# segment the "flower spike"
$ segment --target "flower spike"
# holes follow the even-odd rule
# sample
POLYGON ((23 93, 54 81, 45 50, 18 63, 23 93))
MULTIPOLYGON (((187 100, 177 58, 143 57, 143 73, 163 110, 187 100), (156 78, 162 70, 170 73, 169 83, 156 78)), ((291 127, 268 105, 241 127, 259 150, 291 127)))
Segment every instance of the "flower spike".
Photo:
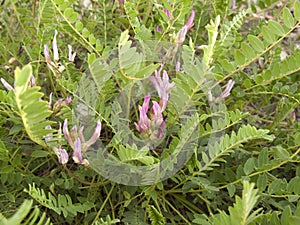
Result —
POLYGON ((79 132, 76 125, 74 125, 70 132, 69 132, 67 119, 65 119, 63 126, 63 131, 65 138, 70 145, 74 152, 72 157, 75 163, 85 165, 83 166, 88 166, 89 164, 87 160, 86 159, 82 159, 82 153, 86 152, 90 146, 96 142, 100 136, 101 128, 101 124, 100 120, 97 121, 96 126, 96 127, 92 136, 86 143, 83 135, 83 131, 84 127, 80 127, 79 132))
POLYGON ((140 133, 144 133, 150 130, 150 126, 149 121, 147 114, 149 106, 149 104, 151 96, 149 95, 148 95, 144 97, 144 101, 142 106, 139 106, 139 111, 140 119, 138 124, 135 123, 136 128, 140 133))
POLYGON ((157 91, 160 98, 160 105, 163 111, 165 110, 169 99, 170 91, 171 93, 171 88, 175 86, 175 83, 173 82, 170 83, 169 81, 169 77, 166 71, 163 71, 163 77, 161 77, 161 68, 157 71, 156 69, 155 74, 155 76, 153 76, 153 75, 149 77, 150 80, 157 91))
POLYGON ((195 11, 193 10, 192 9, 191 14, 187 22, 179 32, 178 34, 177 41, 178 44, 182 44, 184 41, 188 30, 189 30, 194 26, 194 22, 192 21, 194 21, 195 11))

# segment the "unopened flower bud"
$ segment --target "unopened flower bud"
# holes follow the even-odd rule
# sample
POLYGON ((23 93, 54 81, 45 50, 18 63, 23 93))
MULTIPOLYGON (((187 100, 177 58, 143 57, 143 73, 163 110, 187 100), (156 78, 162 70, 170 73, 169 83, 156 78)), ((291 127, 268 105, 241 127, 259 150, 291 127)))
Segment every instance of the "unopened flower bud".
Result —
POLYGON ((0 79, 3 85, 8 91, 13 90, 15 89, 4 79, 2 78, 0 79))
POLYGON ((220 97, 224 99, 230 95, 231 90, 233 87, 235 83, 233 80, 229 80, 224 91, 221 93, 220 97))
POLYGON ((59 163, 63 164, 63 165, 67 163, 69 159, 69 158, 68 154, 65 149, 60 148, 59 151, 59 155, 58 159, 59 163))
POLYGON ((55 33, 52 44, 53 52, 53 58, 55 62, 58 62, 59 60, 59 55, 58 50, 56 37, 57 37, 58 32, 55 30, 55 33))

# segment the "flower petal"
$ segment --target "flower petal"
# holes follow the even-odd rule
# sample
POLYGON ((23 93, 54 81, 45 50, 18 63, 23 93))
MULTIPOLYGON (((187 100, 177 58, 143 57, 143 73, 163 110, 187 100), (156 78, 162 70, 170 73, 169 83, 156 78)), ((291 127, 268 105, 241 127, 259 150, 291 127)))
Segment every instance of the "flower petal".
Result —
POLYGON ((220 97, 224 99, 230 95, 231 90, 233 87, 235 83, 233 80, 229 80, 224 91, 221 93, 220 97))
POLYGON ((63 125, 63 130, 64 136, 65 138, 72 148, 74 148, 74 144, 72 140, 71 136, 68 129, 68 122, 66 118, 63 125))
POLYGON ((158 26, 156 26, 156 31, 160 33, 162 33, 162 31, 160 27, 158 26))
POLYGON ((184 42, 188 28, 185 24, 182 29, 179 31, 178 37, 177 40, 178 38, 177 42, 178 44, 182 44, 184 42))
POLYGON ((156 127, 156 126, 160 126, 163 121, 162 110, 160 106, 156 101, 152 101, 153 105, 151 110, 152 118, 153 125, 156 127))
POLYGON ((73 62, 76 56, 76 52, 72 53, 72 46, 70 45, 68 45, 68 52, 69 54, 68 55, 69 59, 68 57, 69 61, 72 61, 73 62))
POLYGON ((61 149, 60 147, 59 151, 59 155, 60 155, 58 159, 59 163, 64 164, 66 164, 68 162, 69 158, 68 154, 65 149, 61 149))
POLYGON ((53 56, 54 61, 58 62, 59 60, 59 55, 58 50, 56 37, 57 37, 58 32, 55 30, 55 32, 52 44, 53 52, 54 58, 53 56))
POLYGON ((195 11, 193 10, 192 9, 191 14, 186 24, 188 30, 192 28, 194 24, 193 21, 194 21, 195 11))
POLYGON ((51 61, 51 59, 48 46, 46 43, 44 46, 44 55, 47 63, 50 63, 51 61))
POLYGON ((88 148, 89 147, 95 143, 98 139, 100 137, 101 129, 101 123, 99 119, 96 124, 96 126, 94 132, 92 136, 84 145, 83 152, 86 152, 88 148))
POLYGON ((80 164, 82 163, 82 159, 81 144, 80 138, 77 138, 74 142, 74 147, 73 151, 74 149, 73 155, 72 157, 75 163, 79 163, 80 164))
POLYGON ((5 79, 2 78, 0 79, 5 88, 9 91, 11 90, 15 90, 14 89, 5 79))

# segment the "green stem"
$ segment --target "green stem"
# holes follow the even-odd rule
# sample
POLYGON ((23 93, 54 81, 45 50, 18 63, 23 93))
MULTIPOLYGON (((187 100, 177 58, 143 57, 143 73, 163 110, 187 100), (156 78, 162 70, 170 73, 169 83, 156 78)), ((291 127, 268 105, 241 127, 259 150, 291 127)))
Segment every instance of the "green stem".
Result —
POLYGON ((109 200, 113 190, 114 190, 115 184, 112 184, 112 186, 108 194, 107 195, 107 196, 96 215, 92 223, 93 224, 96 222, 105 206, 108 200, 109 200))

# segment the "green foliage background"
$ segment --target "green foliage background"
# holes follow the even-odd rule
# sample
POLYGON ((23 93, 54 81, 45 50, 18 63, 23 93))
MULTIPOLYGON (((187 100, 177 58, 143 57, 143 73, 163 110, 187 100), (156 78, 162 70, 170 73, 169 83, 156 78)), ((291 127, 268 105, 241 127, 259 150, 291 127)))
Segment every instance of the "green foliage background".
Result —
MULTIPOLYGON (((43 0, 27 1, 3 0, 0 6, 0 76, 15 88, 9 92, 0 84, 0 225, 33 224, 212 224, 218 225, 271 224, 295 225, 300 223, 300 157, 300 88, 300 54, 299 45, 300 2, 296 0, 284 1, 267 0, 247 1, 222 1, 164 0, 160 1, 132 0, 128 1, 91 0, 91 7, 85 6, 82 1, 68 0, 43 0), (183 71, 169 76, 176 86, 172 92, 168 111, 167 136, 171 138, 164 142, 161 155, 152 152, 147 149, 141 153, 136 146, 123 146, 118 139, 124 134, 114 131, 113 127, 118 125, 118 105, 111 105, 111 100, 126 86, 134 85, 136 81, 149 77, 159 65, 143 62, 138 52, 131 44, 134 40, 143 43, 153 40, 176 44, 177 34, 187 21, 193 8, 196 12, 193 29, 189 30, 182 48, 183 71), (88 68, 92 73, 99 96, 94 102, 93 96, 84 96, 84 101, 92 105, 96 118, 101 120, 103 125, 100 139, 110 146, 112 154, 121 161, 125 161, 136 165, 156 163, 188 141, 186 127, 198 126, 200 132, 195 133, 198 144, 192 157, 182 169, 169 179, 150 186, 129 186, 117 184, 105 179, 94 170, 70 162, 64 166, 59 164, 52 147, 60 144, 71 154, 71 149, 61 133, 59 123, 71 118, 74 105, 82 100, 77 97, 90 84, 88 79, 82 82, 88 68), (224 89, 229 79, 233 79, 235 84, 231 94, 222 105, 210 109, 205 90, 211 89, 215 93, 220 93, 219 86, 224 89), (56 29, 59 34, 58 42, 61 64, 48 67, 44 57, 44 43, 50 46, 56 29), (70 95, 74 98, 71 105, 63 104, 58 108, 49 106, 49 93, 53 93, 53 103, 70 95), (68 43, 78 55, 73 63, 68 62, 68 43), (192 105, 196 107, 194 116, 188 117, 183 113, 192 105), (208 139, 215 134, 223 134, 219 141, 211 144, 208 139), (37 82, 35 88, 29 85, 32 74, 37 82), (46 143, 44 138, 53 135, 52 142, 46 143), (163 9, 168 9, 173 17, 168 18, 163 9), (186 124, 177 123, 179 118, 186 118, 186 124), (156 31, 157 25, 162 29, 161 33, 156 31), (118 56, 112 59, 112 51, 118 56), (51 124, 52 130, 44 129, 51 124), (204 80, 212 81, 204 85, 204 80)), ((175 71, 170 65, 169 71, 175 71)))

